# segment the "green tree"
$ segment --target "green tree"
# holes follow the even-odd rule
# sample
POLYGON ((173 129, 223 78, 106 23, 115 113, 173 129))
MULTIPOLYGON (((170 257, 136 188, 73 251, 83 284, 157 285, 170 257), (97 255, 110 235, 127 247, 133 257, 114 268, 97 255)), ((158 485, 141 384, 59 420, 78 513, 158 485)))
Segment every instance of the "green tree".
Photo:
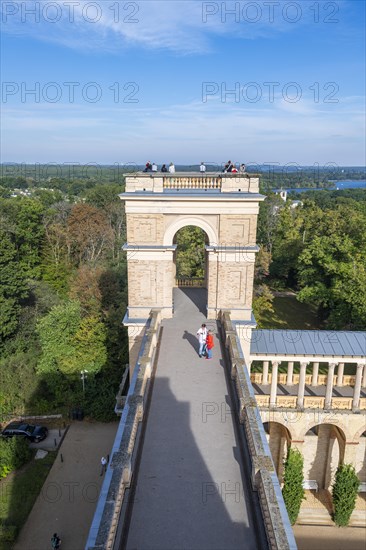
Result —
POLYGON ((337 469, 332 492, 333 500, 334 514, 333 518, 337 526, 347 526, 355 506, 359 485, 359 481, 353 465, 349 464, 342 464, 337 469))
POLYGON ((20 271, 18 266, 16 249, 8 233, 0 229, 0 322, 0 340, 14 333, 18 325, 18 320, 20 312, 20 303, 21 299, 26 297, 29 291, 24 277, 20 271))
POLYGON ((291 524, 295 523, 299 513, 302 501, 305 497, 305 492, 302 485, 303 481, 303 457, 298 449, 289 448, 285 462, 284 477, 284 485, 282 490, 283 496, 291 524))
POLYGON ((198 227, 192 226, 187 226, 179 230, 176 235, 177 250, 176 255, 177 277, 204 277, 205 273, 205 239, 206 235, 204 231, 198 227))
POLYGON ((42 350, 42 354, 37 369, 39 373, 54 374, 58 371, 66 375, 78 375, 80 371, 86 369, 92 375, 99 371, 105 363, 107 355, 105 344, 106 336, 104 326, 98 318, 93 316, 82 318, 80 304, 74 300, 58 306, 54 306, 48 314, 40 320, 37 326, 42 350))

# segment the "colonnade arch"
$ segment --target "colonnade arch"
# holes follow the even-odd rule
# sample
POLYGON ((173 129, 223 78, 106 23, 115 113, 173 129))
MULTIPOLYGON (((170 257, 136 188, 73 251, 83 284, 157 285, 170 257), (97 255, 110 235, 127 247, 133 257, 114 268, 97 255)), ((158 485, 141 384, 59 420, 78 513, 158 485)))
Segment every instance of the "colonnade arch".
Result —
POLYGON ((286 433, 290 439, 291 446, 299 449, 304 458, 304 479, 317 481, 319 489, 331 489, 337 467, 342 463, 349 463, 354 465, 360 482, 366 482, 366 434, 363 416, 338 413, 323 414, 322 411, 311 411, 303 412, 292 409, 287 411, 276 411, 262 410, 261 414, 263 422, 269 436, 269 442, 276 469, 280 479, 283 474, 279 467, 279 449, 282 445, 282 456, 285 457, 285 447, 283 439, 286 433), (270 431, 270 425, 279 427, 270 431))
POLYGON ((263 422, 264 429, 267 435, 268 441, 276 471, 280 481, 283 481, 284 463, 287 455, 288 449, 291 445, 292 440, 292 436, 289 429, 282 423, 273 421, 263 422))

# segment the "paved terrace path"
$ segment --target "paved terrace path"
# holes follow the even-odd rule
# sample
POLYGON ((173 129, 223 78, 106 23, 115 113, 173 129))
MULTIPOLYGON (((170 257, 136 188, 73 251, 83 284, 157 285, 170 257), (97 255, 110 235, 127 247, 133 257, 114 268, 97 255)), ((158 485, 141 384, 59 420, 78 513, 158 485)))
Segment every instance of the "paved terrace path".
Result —
POLYGON ((215 320, 206 322, 203 305, 195 305, 191 298, 203 297, 200 289, 177 289, 175 293, 175 315, 173 319, 164 321, 162 338, 147 424, 130 525, 126 546, 128 550, 236 550, 244 548, 250 550, 261 548, 256 538, 247 486, 241 469, 242 459, 230 412, 230 404, 215 320), (215 346, 212 361, 198 357, 196 333, 202 322, 214 328, 215 346))

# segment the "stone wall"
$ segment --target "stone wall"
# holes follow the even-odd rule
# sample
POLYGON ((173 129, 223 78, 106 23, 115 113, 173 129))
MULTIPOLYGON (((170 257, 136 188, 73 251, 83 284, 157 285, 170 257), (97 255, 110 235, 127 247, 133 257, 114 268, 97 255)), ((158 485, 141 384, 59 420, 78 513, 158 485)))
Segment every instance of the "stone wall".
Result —
POLYGON ((249 449, 252 467, 251 472, 252 488, 258 491, 259 500, 262 512, 262 516, 270 550, 283 550, 296 549, 297 547, 282 495, 279 482, 272 459, 271 454, 255 397, 248 370, 240 349, 240 343, 228 312, 222 312, 220 316, 223 335, 230 359, 231 375, 235 383, 238 401, 240 421, 243 425, 249 449))
POLYGON ((158 334, 160 326, 160 312, 153 311, 145 329, 138 360, 130 386, 111 454, 111 461, 106 473, 86 545, 87 550, 111 550, 114 546, 119 520, 126 490, 129 488, 134 468, 134 462, 137 451, 135 447, 139 425, 143 417, 147 393, 146 390, 151 374, 155 359, 155 352, 158 341, 158 334))

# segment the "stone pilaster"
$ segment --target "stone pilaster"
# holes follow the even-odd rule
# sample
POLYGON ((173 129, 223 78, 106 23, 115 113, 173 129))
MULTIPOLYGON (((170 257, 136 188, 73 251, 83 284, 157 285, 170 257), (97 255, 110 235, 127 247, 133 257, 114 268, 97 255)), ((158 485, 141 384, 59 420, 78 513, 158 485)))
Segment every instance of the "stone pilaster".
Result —
POLYGON ((363 369, 365 368, 363 364, 357 364, 356 378, 355 383, 353 397, 352 406, 352 410, 355 411, 359 409, 360 395, 361 389, 361 385, 363 369))
POLYGON ((287 379, 286 383, 290 386, 293 385, 293 375, 294 363, 292 362, 288 362, 287 379))
POLYGON ((343 386, 344 367, 344 363, 340 363, 338 364, 337 373, 337 378, 336 385, 339 386, 343 386))
POLYGON ((318 362, 314 362, 313 365, 312 380, 311 385, 313 386, 317 386, 318 384, 319 365, 319 363, 318 362))
POLYGON ((298 391, 297 402, 297 407, 301 409, 303 409, 304 405, 304 400, 305 382, 306 370, 307 362, 302 362, 300 365, 299 387, 298 391))
POLYGON ((270 394, 270 407, 275 407, 276 405, 277 384, 278 374, 278 370, 279 362, 273 360, 272 365, 272 376, 270 394))
POLYGON ((334 372, 336 365, 335 363, 334 363, 329 363, 326 390, 325 401, 324 408, 326 409, 330 409, 331 407, 333 385, 333 383, 334 372))

